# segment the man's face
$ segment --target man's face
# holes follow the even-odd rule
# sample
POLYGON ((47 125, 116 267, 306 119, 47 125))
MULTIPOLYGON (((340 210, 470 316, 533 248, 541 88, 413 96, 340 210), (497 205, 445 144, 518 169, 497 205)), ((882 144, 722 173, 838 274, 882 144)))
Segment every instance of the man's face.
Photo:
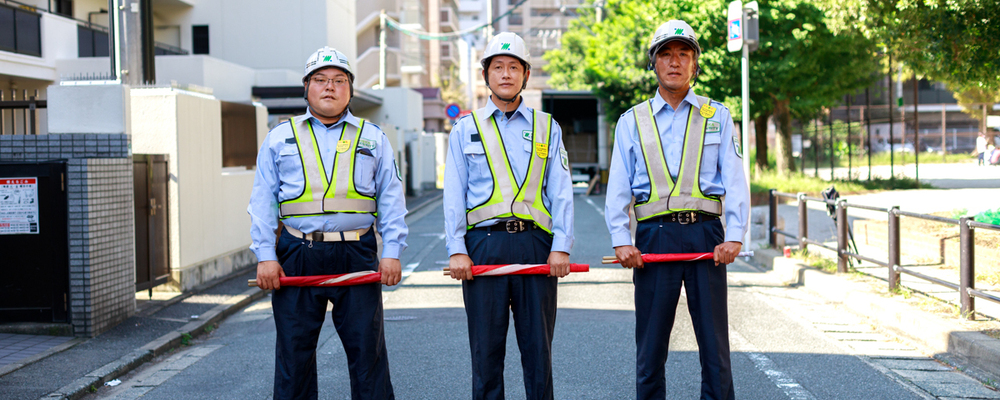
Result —
POLYGON ((519 59, 509 56, 501 55, 492 58, 487 72, 488 82, 493 91, 500 97, 505 98, 512 98, 517 95, 521 89, 523 84, 530 74, 530 70, 527 72, 519 59))
POLYGON ((344 111, 350 99, 350 81, 348 75, 340 69, 332 67, 327 67, 314 73, 306 83, 308 103, 311 111, 319 116, 330 118, 338 116, 344 111))
POLYGON ((697 66, 694 50, 688 45, 680 41, 675 40, 667 43, 661 47, 656 54, 655 63, 655 70, 660 85, 671 91, 686 90, 690 87, 690 82, 697 66))

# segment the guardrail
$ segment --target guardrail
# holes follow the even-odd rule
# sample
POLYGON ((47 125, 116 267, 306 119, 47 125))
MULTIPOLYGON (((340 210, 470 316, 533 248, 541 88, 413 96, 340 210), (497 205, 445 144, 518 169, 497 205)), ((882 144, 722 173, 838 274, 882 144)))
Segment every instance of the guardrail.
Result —
POLYGON ((975 228, 1000 231, 1000 226, 977 222, 968 217, 954 219, 900 210, 898 206, 886 208, 855 204, 850 204, 844 199, 828 199, 809 197, 802 193, 795 194, 779 192, 773 188, 769 192, 769 216, 768 237, 771 247, 776 248, 778 235, 796 239, 803 250, 811 244, 837 253, 837 269, 839 273, 848 272, 848 257, 888 268, 888 283, 890 292, 898 287, 900 274, 904 273, 959 292, 959 296, 962 316, 973 320, 975 311, 975 299, 979 298, 1000 304, 1000 297, 975 289, 975 228), (917 272, 900 265, 900 215, 960 226, 960 277, 958 283, 951 282, 917 272), (847 211, 849 207, 887 213, 888 235, 888 252, 886 261, 850 252, 848 248, 849 233, 847 211), (836 248, 808 238, 807 201, 823 203, 835 207, 836 217, 837 244, 836 248), (776 228, 778 197, 793 199, 797 201, 798 209, 798 233, 794 234, 776 228))

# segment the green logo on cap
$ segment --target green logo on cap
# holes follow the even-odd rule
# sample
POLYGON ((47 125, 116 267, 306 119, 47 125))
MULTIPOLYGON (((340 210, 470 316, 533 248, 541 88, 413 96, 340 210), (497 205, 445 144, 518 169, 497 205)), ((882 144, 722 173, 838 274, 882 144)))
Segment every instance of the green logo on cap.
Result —
POLYGON ((509 50, 510 46, 510 43, 502 43, 500 49, 503 50, 509 50))
POLYGON ((326 56, 323 59, 324 62, 328 62, 332 61, 332 56, 328 56, 330 55, 326 56))
POLYGON ((681 28, 679 28, 675 30, 675 34, 678 35, 683 35, 683 29, 681 28))

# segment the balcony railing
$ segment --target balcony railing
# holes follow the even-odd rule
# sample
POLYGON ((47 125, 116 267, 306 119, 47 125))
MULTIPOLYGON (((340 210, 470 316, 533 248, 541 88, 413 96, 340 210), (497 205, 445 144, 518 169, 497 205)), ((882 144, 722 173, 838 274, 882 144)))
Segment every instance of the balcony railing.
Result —
POLYGON ((14 2, 6 1, 10 4, 0 4, 0 50, 39 57, 42 53, 41 42, 41 14, 33 7, 14 2))

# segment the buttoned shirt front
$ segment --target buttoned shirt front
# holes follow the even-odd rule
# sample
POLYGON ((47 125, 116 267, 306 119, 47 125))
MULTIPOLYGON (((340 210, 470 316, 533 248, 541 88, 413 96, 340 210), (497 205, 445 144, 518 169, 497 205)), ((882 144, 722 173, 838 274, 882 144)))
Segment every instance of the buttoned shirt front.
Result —
MULTIPOLYGON (((449 137, 449 145, 445 171, 444 200, 446 244, 449 255, 468 254, 464 240, 467 227, 466 212, 487 201, 493 193, 493 178, 481 138, 472 136, 479 134, 471 114, 459 120, 455 125, 449 137)), ((551 250, 569 253, 573 243, 573 200, 572 185, 566 152, 563 146, 561 127, 553 120, 548 148, 548 163, 542 190, 542 200, 552 217, 553 242, 551 250)), ((522 102, 509 119, 491 100, 475 113, 479 118, 484 134, 493 134, 489 117, 494 116, 513 173, 518 185, 522 187, 532 155, 532 136, 533 112, 522 102)), ((481 227, 496 224, 496 218, 475 225, 481 227)), ((508 203, 514 200, 504 198, 508 203)))
MULTIPOLYGON (((699 180, 701 191, 707 195, 725 196, 723 217, 726 223, 725 241, 742 242, 748 227, 749 209, 749 186, 745 177, 739 148, 734 141, 734 124, 728 108, 714 100, 711 105, 717 109, 714 115, 706 120, 708 127, 705 137, 699 180)), ((619 118, 616 128, 614 147, 609 174, 605 211, 607 225, 611 234, 613 247, 632 244, 629 228, 629 205, 634 195, 636 203, 644 202, 650 198, 650 182, 632 109, 619 118)), ((690 89, 676 111, 661 97, 658 90, 652 101, 652 108, 668 168, 674 179, 679 171, 689 111, 699 112, 697 100, 694 91, 690 89)))
MULTIPOLYGON (((357 191, 361 194, 376 197, 378 217, 362 213, 339 213, 316 216, 287 218, 282 221, 285 225, 303 232, 337 232, 367 228, 376 222, 383 242, 382 258, 398 258, 401 251, 405 249, 408 230, 404 220, 406 213, 404 193, 395 163, 393 150, 387 137, 376 124, 366 121, 360 136, 361 144, 357 148, 353 176, 357 191)), ((257 169, 248 210, 251 217, 251 249, 260 261, 278 260, 275 251, 275 232, 279 216, 279 203, 299 196, 303 192, 305 181, 302 163, 290 124, 287 120, 272 129, 266 137, 257 157, 257 169)), ((309 113, 305 113, 316 137, 321 159, 328 176, 333 174, 337 143, 344 129, 358 129, 361 121, 349 112, 329 128, 309 113)), ((309 132, 299 132, 300 137, 308 137, 309 132)))

